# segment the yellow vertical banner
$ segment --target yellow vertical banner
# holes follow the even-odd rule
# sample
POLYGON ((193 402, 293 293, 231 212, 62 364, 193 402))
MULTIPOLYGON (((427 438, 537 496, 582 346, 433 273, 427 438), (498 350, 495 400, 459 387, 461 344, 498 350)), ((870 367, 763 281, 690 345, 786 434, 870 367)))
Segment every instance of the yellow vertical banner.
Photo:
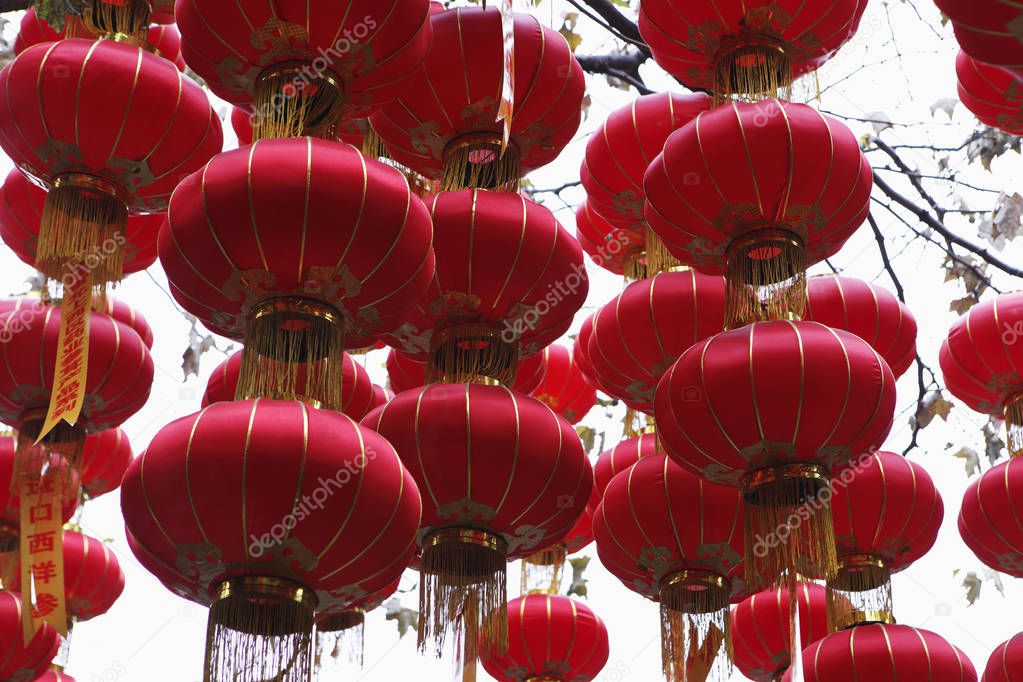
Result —
POLYGON ((514 43, 514 23, 513 0, 500 0, 500 11, 502 19, 503 45, 503 76, 501 98, 498 114, 496 118, 497 122, 503 122, 502 155, 506 149, 509 142, 514 112, 515 74, 514 43))
POLYGON ((67 620, 62 543, 62 477, 59 471, 50 469, 41 476, 23 476, 20 481, 20 574, 23 636, 26 647, 43 622, 50 623, 62 636, 67 636, 67 620))
POLYGON ((61 317, 53 385, 45 422, 35 442, 39 442, 62 420, 73 426, 77 422, 84 402, 87 374, 87 361, 89 345, 89 322, 92 300, 92 279, 88 273, 65 287, 61 311, 61 317))

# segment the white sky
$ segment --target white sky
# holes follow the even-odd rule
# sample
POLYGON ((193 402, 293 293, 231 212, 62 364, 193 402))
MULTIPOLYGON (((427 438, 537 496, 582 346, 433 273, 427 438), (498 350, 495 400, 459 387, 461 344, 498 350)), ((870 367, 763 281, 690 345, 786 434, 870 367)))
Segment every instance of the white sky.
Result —
MULTIPOLYGON (((975 120, 959 105, 951 122, 941 113, 932 118, 929 106, 938 99, 955 98, 954 47, 950 30, 939 27, 937 11, 927 0, 896 1, 872 0, 857 38, 821 73, 821 109, 866 119, 883 110, 898 125, 883 134, 888 143, 959 145, 972 129, 975 120)), ((124 595, 108 614, 75 628, 69 672, 82 682, 115 681, 180 682, 200 680, 207 611, 171 595, 134 561, 125 543, 117 493, 89 503, 81 522, 86 533, 111 540, 128 578, 124 595)), ((1004 577, 1004 597, 986 580, 979 603, 969 608, 954 569, 983 572, 983 567, 961 542, 954 522, 968 480, 961 461, 950 456, 964 443, 983 453, 979 419, 958 405, 947 424, 938 420, 920 435, 920 446, 910 457, 925 466, 937 482, 946 503, 945 522, 935 550, 894 581, 896 612, 899 622, 932 629, 962 648, 981 670, 993 647, 1016 632, 1008 610, 1023 599, 1019 582, 1004 577)), ((164 423, 196 411, 207 377, 223 357, 213 350, 203 358, 201 376, 182 383, 181 360, 190 328, 167 295, 164 275, 158 265, 127 280, 115 294, 144 313, 155 329, 156 380, 148 406, 124 425, 138 453, 164 423)), ((591 547, 584 551, 594 557, 588 571, 590 604, 609 626, 612 654, 600 680, 646 682, 660 678, 657 609, 623 587, 600 567, 591 547)), ((874 214, 890 239, 889 248, 920 326, 919 350, 937 373, 937 349, 954 317, 947 303, 964 295, 960 283, 943 284, 940 252, 917 241, 909 244, 903 228, 881 209, 874 214)), ((396 629, 379 611, 368 616, 365 670, 348 669, 343 678, 368 682, 398 679, 450 680, 451 664, 416 656, 414 634, 399 641, 396 629)), ((578 135, 556 163, 530 176, 535 187, 553 187, 576 179, 586 139, 610 111, 629 102, 636 94, 610 88, 602 76, 587 76, 592 105, 578 135)), ((849 274, 889 287, 868 227, 864 227, 832 262, 849 274)), ((966 182, 1011 191, 1021 175, 1018 157, 996 160, 992 174, 966 166, 953 154, 952 165, 966 182)), ((908 417, 916 406, 916 377, 914 368, 901 380, 898 416, 886 449, 901 451, 909 439, 908 417)), ((0 251, 0 294, 21 292, 32 270, 6 250, 0 251)), ((599 306, 621 291, 621 279, 592 267, 589 310, 599 306)), ((578 54, 600 54, 614 48, 613 38, 582 17, 577 28, 585 37, 578 54)), ((564 11, 574 11, 565 0, 544 0, 534 12, 557 29, 564 11)), ((608 447, 621 438, 619 422, 595 410, 584 423, 606 432, 608 447)), ((642 72, 651 89, 672 89, 673 83, 650 61, 642 72)), ((573 211, 557 198, 546 194, 542 198, 570 230, 573 225, 573 211)), ((366 363, 377 384, 385 381, 383 350, 370 354, 366 363)), ((992 196, 964 190, 962 195, 975 208, 989 206, 992 196)), ((947 184, 933 183, 929 186, 947 207, 954 203, 947 184)), ((905 151, 905 159, 929 169, 934 165, 930 157, 905 151)), ((583 198, 581 188, 562 193, 572 208, 583 198)), ((962 222, 961 235, 978 242, 975 227, 962 222)), ((873 131, 868 123, 849 122, 859 136, 873 131)), ((517 594, 518 570, 510 570, 510 596, 517 594)), ((898 175, 889 174, 895 186, 911 191, 898 175)), ((415 593, 404 595, 405 606, 416 608, 415 593)), ((403 588, 418 584, 414 574, 408 573, 403 588)), ((228 148, 235 143, 229 125, 225 125, 228 148)), ((0 178, 11 164, 0 156, 0 178)), ((1004 291, 1015 288, 1011 282, 996 278, 1004 291)), ((882 163, 882 155, 870 155, 875 165, 882 163)), ((1002 255, 1012 262, 1017 248, 1002 255)), ((217 109, 226 116, 228 108, 220 102, 217 109)), ((479 680, 491 680, 480 668, 479 680)))

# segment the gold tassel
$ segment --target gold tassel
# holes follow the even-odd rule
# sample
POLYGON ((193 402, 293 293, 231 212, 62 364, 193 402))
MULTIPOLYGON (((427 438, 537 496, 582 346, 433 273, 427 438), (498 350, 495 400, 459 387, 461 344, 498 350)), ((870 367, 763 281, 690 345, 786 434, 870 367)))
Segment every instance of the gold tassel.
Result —
POLYGON ((492 133, 481 133, 464 135, 452 141, 444 151, 444 171, 440 186, 440 191, 451 191, 468 188, 478 188, 498 191, 517 192, 519 187, 520 159, 516 146, 512 142, 502 152, 502 142, 499 136, 492 133))
MULTIPOLYGON (((17 526, 0 522, 0 589, 11 589, 15 584, 19 563, 19 531, 17 526)), ((1 490, 0 494, 8 495, 1 490)))
POLYGON ((732 329, 757 321, 802 318, 806 299, 806 272, 805 251, 801 240, 790 232, 770 229, 750 232, 734 240, 728 247, 727 256, 725 327, 732 329))
POLYGON ((667 682, 723 682, 731 675, 732 667, 729 604, 729 593, 726 580, 720 576, 706 571, 685 570, 668 577, 661 586, 659 596, 661 617, 662 670, 667 682))
POLYGON ((508 645, 506 569, 506 544, 502 538, 485 531, 470 529, 449 528, 436 531, 426 538, 421 564, 418 645, 421 652, 426 652, 429 642, 438 658, 442 655, 448 635, 454 636, 454 651, 463 663, 475 659, 476 643, 480 636, 496 653, 505 653, 508 645))
POLYGON ((57 476, 65 494, 76 497, 80 495, 78 471, 80 471, 85 444, 86 432, 80 425, 71 425, 64 421, 60 421, 43 438, 37 445, 35 442, 45 422, 45 411, 29 413, 17 435, 12 486, 18 486, 23 478, 41 479, 47 476, 57 476))
POLYGON ((680 261, 670 252, 659 235, 647 225, 645 234, 646 258, 646 266, 647 276, 651 277, 659 273, 671 271, 681 265, 680 261))
POLYGON ((894 624, 891 573, 880 558, 869 555, 854 555, 841 558, 836 577, 827 583, 827 605, 829 629, 835 631, 858 625, 873 623, 894 624))
POLYGON ((1023 454, 1023 391, 1015 394, 1006 400, 1003 407, 1007 436, 1006 443, 1010 458, 1014 458, 1023 454))
POLYGON ((734 43, 722 45, 714 59, 715 95, 715 105, 724 104, 732 95, 741 100, 753 102, 769 98, 791 99, 791 86, 793 79, 793 67, 791 61, 778 41, 767 37, 751 40, 749 36, 744 36, 734 43))
POLYGON ((378 135, 372 127, 367 125, 367 129, 363 136, 362 151, 363 155, 369 158, 378 159, 390 159, 390 153, 386 144, 382 138, 378 135))
POLYGON ((342 658, 349 663, 355 663, 361 668, 364 662, 365 611, 357 607, 328 617, 317 622, 316 635, 317 654, 314 661, 317 671, 324 665, 324 658, 329 657, 336 660, 342 658))
POLYGON ((138 45, 144 43, 148 36, 151 10, 149 0, 88 0, 83 17, 84 24, 93 33, 138 45))
POLYGON ((648 278, 656 273, 651 273, 647 263, 647 255, 645 251, 640 251, 634 254, 631 254, 624 260, 623 273, 624 278, 628 281, 637 281, 648 278))
POLYGON ((93 282, 101 289, 103 284, 121 281, 123 274, 125 234, 128 215, 128 207, 120 189, 111 183, 96 177, 82 174, 65 174, 57 177, 45 199, 36 251, 36 268, 48 277, 62 283, 67 276, 79 276, 79 269, 90 273, 93 282))
POLYGON ((835 576, 837 565, 831 507, 820 499, 820 492, 830 484, 825 471, 820 465, 799 463, 761 469, 755 472, 744 484, 745 518, 745 580, 752 591, 761 591, 777 584, 783 576, 797 573, 809 579, 830 580, 835 576))
POLYGON ((313 635, 315 596, 306 588, 282 579, 246 576, 230 579, 220 585, 209 614, 203 682, 309 682, 313 663, 313 635))
POLYGON ((263 71, 256 81, 253 108, 253 141, 271 138, 291 138, 305 135, 333 139, 343 106, 343 84, 330 70, 311 74, 309 64, 301 62, 283 62, 272 66, 263 71))
POLYGON ((427 365, 427 383, 469 383, 498 384, 508 387, 513 385, 518 363, 518 346, 503 340, 501 331, 490 325, 471 323, 454 325, 434 332, 431 340, 430 359, 427 365))
POLYGON ((279 297, 259 302, 249 313, 245 339, 245 345, 236 393, 236 400, 266 397, 284 400, 299 400, 320 408, 339 410, 342 403, 344 327, 341 315, 333 307, 313 299, 294 297, 279 297))
POLYGON ((559 543, 528 556, 522 560, 521 583, 520 587, 522 595, 539 593, 544 594, 559 594, 561 589, 561 583, 564 565, 567 559, 567 548, 563 543, 559 543))

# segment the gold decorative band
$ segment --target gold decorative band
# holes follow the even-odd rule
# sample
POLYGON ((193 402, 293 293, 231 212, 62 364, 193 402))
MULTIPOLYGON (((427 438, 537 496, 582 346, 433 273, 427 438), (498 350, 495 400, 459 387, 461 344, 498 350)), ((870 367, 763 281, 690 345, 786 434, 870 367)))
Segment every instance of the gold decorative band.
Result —
POLYGON ((82 173, 71 172, 59 175, 54 179, 52 185, 53 189, 68 188, 73 188, 84 191, 89 191, 114 198, 126 205, 131 204, 131 198, 128 192, 112 181, 93 175, 82 173))
POLYGON ((332 306, 319 300, 306 297, 292 296, 280 296, 262 300, 252 306, 248 314, 248 320, 251 322, 265 317, 282 313, 289 313, 299 315, 306 315, 324 320, 334 324, 341 324, 343 319, 340 313, 332 306))
POLYGON ((433 532, 426 537, 423 543, 423 549, 445 545, 458 544, 473 545, 490 549, 503 554, 507 552, 507 542, 498 535, 485 530, 465 528, 443 528, 433 532))
POLYGON ((269 576, 240 576, 223 581, 215 589, 215 602, 238 598, 254 604, 291 602, 312 609, 316 607, 317 599, 313 591, 297 583, 281 578, 269 576))
POLYGON ((788 480, 813 480, 825 484, 829 481, 826 469, 822 465, 813 463, 793 463, 778 466, 762 468, 751 473, 744 482, 744 488, 750 490, 788 480))

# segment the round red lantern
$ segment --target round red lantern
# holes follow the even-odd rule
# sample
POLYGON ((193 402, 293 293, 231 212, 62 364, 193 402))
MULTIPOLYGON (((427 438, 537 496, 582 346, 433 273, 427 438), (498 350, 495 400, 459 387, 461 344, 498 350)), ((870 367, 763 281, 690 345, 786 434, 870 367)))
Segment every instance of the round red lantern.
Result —
POLYGON ((482 375, 511 386, 517 361, 540 351, 567 331, 586 298, 588 283, 581 249, 548 209, 517 194, 472 189, 438 194, 431 199, 437 269, 426 295, 421 298, 405 324, 390 334, 389 344, 428 363, 428 379, 459 383, 482 375))
POLYGON ((56 451, 67 460, 71 469, 78 470, 86 434, 115 428, 143 407, 149 396, 154 374, 153 361, 146 346, 134 331, 102 313, 91 313, 86 323, 89 339, 88 354, 81 359, 87 369, 83 376, 85 385, 81 411, 74 426, 62 421, 46 434, 38 447, 34 443, 43 426, 53 390, 62 309, 37 302, 0 315, 0 339, 7 340, 0 348, 0 361, 5 369, 0 374, 0 421, 16 426, 19 434, 18 460, 29 471, 37 471, 56 451))
MULTIPOLYGON (((790 665, 792 648, 791 593, 787 587, 779 587, 754 594, 736 605, 731 614, 732 642, 735 665, 746 677, 757 682, 777 682, 790 665)), ((829 628, 826 589, 812 582, 797 582, 796 587, 796 605, 798 610, 801 649, 829 635, 829 628)))
POLYGON ((661 153, 665 142, 672 133, 712 106, 711 98, 704 94, 657 93, 636 98, 630 105, 615 110, 589 139, 580 174, 590 205, 613 226, 642 236, 644 253, 640 265, 645 266, 645 272, 637 270, 636 280, 678 266, 678 261, 666 251, 659 237, 647 228, 644 213, 645 192, 643 187, 644 175, 651 162, 661 153))
POLYGON ((390 400, 395 395, 385 387, 375 384, 373 386, 373 395, 374 395, 372 408, 380 407, 390 400))
POLYGON ((994 466, 971 484, 964 495, 958 519, 958 529, 965 543, 984 564, 995 570, 1017 577, 1023 577, 1023 528, 1018 521, 1023 505, 1023 458, 1017 455, 1008 461, 994 466))
MULTIPOLYGON (((64 531, 62 546, 67 615, 75 621, 86 621, 107 612, 121 595, 124 587, 124 574, 114 553, 101 541, 74 531, 64 531)), ((15 580, 10 589, 20 590, 20 580, 15 580)))
MULTIPOLYGON (((385 363, 388 375, 389 385, 394 394, 421 387, 427 384, 427 364, 393 348, 389 350, 385 363)), ((517 365, 512 389, 519 393, 529 394, 541 385, 546 369, 545 356, 542 352, 523 359, 517 365)))
MULTIPOLYGON (((340 411, 357 420, 362 418, 372 409, 375 398, 372 382, 366 369, 352 358, 347 352, 343 356, 341 404, 340 411)), ((202 407, 206 407, 212 403, 235 400, 244 351, 237 351, 213 370, 202 398, 202 407)), ((302 386, 297 389, 302 393, 302 386)), ((299 384, 303 383, 300 377, 299 384)))
POLYGON ((29 47, 0 73, 0 108, 0 145, 22 171, 49 189, 36 245, 35 267, 58 281, 68 273, 68 263, 85 269, 96 284, 118 280, 122 277, 127 214, 162 211, 180 180, 199 167, 222 147, 221 124, 202 90, 167 61, 134 46, 110 40, 91 41, 72 39, 29 47), (17 96, 34 91, 35 97, 17 96))
POLYGON ((592 313, 583 320, 573 344, 572 354, 574 363, 578 366, 584 377, 593 385, 597 385, 594 376, 594 372, 588 357, 588 343, 592 333, 592 325, 595 314, 592 313))
POLYGON ((609 483, 618 474, 626 470, 642 458, 657 454, 658 446, 655 434, 642 434, 624 440, 613 447, 601 453, 594 466, 594 472, 596 488, 602 496, 609 483))
POLYGON ((977 118, 981 123, 998 128, 1014 135, 1023 134, 1023 73, 1015 72, 975 60, 960 50, 956 60, 957 89, 960 100, 977 118))
POLYGON ((583 249, 596 265, 617 275, 622 275, 632 280, 644 279, 649 273, 647 266, 646 239, 643 232, 619 228, 614 226, 593 210, 590 202, 586 201, 576 210, 576 237, 583 249))
POLYGON ((87 498, 93 499, 114 490, 119 487, 124 474, 134 457, 131 445, 125 432, 119 428, 97 432, 86 436, 82 458, 81 473, 82 491, 87 498))
POLYGON ((565 345, 553 344, 544 349, 542 355, 545 371, 542 383, 531 393, 533 397, 548 405, 571 423, 575 424, 582 420, 596 403, 596 391, 586 380, 573 361, 571 352, 565 345))
POLYGON ((975 305, 953 324, 939 352, 939 361, 946 387, 956 397, 972 409, 985 414, 1004 417, 1007 431, 1007 446, 1011 456, 1023 453, 1023 367, 1023 344, 1017 343, 1023 332, 1023 291, 1001 295, 975 305))
POLYGON ((336 3, 322 0, 280 7, 256 0, 228 3, 217 0, 187 0, 176 4, 175 15, 183 39, 182 50, 186 62, 204 79, 213 93, 235 105, 252 105, 257 139, 326 133, 338 120, 365 117, 377 106, 411 87, 410 76, 429 51, 431 37, 428 0, 336 3))
POLYGON ((1019 682, 1023 677, 1023 633, 1014 636, 996 647, 989 658, 984 672, 981 678, 981 682, 1019 682))
POLYGON ((640 9, 639 28, 658 65, 687 85, 709 89, 720 95, 772 96, 790 86, 793 78, 815 70, 855 34, 866 4, 860 0, 831 0, 826 3, 805 3, 798 0, 727 0, 713 4, 686 2, 682 0, 645 0, 640 9))
POLYGON ((831 500, 839 572, 827 585, 833 628, 838 629, 864 622, 893 622, 891 575, 906 568, 925 554, 934 544, 944 516, 943 502, 930 476, 923 467, 893 453, 880 451, 860 459, 853 469, 846 470, 832 486, 834 494, 831 500))
MULTIPOLYGON (((141 313, 125 303, 109 296, 105 296, 105 305, 99 310, 116 321, 128 326, 137 333, 147 348, 152 349, 154 338, 152 329, 145 317, 141 313)), ((94 298, 94 307, 96 303, 94 298)))
POLYGON ((136 558, 177 592, 201 604, 211 604, 206 670, 210 679, 262 680, 279 675, 281 680, 306 680, 312 661, 313 610, 335 611, 393 582, 409 563, 422 505, 414 482, 387 441, 340 413, 307 407, 304 403, 260 399, 217 403, 164 427, 130 467, 122 484, 121 503, 136 558))
POLYGON ((22 609, 20 597, 11 592, 0 590, 0 679, 27 682, 35 679, 44 673, 52 660, 57 654, 60 644, 60 636, 49 624, 43 623, 26 646, 22 633, 22 609))
POLYGON ((963 50, 973 58, 985 63, 1015 69, 1023 69, 1023 41, 1020 37, 1018 27, 1023 11, 1018 5, 995 0, 935 0, 935 4, 951 21, 957 41, 963 50))
POLYGON ((509 643, 506 651, 484 639, 480 642, 480 659, 485 671, 500 682, 521 682, 525 680, 549 680, 553 682, 589 682, 597 678, 609 658, 608 632, 602 620, 584 603, 563 596, 534 594, 520 597, 508 603, 507 610, 509 643))
MULTIPOLYGON (((933 632, 903 625, 873 624, 859 626, 840 631, 823 638, 803 650, 802 659, 803 676, 806 682, 851 682, 867 679, 877 682, 897 682, 903 680, 939 680, 943 682, 977 682, 977 676, 974 666, 960 650, 933 632)), ((784 682, 791 682, 793 678, 791 670, 784 675, 784 682)))
POLYGON ((508 144, 503 146, 504 128, 497 115, 503 110, 502 95, 504 60, 501 10, 465 7, 435 13, 431 18, 433 37, 432 48, 401 96, 369 117, 373 129, 384 141, 392 159, 428 178, 441 180, 442 191, 467 187, 508 188, 532 170, 552 162, 575 134, 580 122, 585 85, 583 72, 564 37, 530 14, 514 13, 514 87, 508 144))
POLYGON ((649 167, 644 180, 647 222, 677 259, 709 274, 726 274, 729 288, 727 326, 732 327, 757 319, 802 316, 805 299, 805 268, 835 253, 868 216, 872 183, 871 168, 854 134, 846 126, 806 105, 767 100, 755 103, 734 103, 705 112, 670 136, 662 152, 649 167), (747 159, 738 173, 735 159, 747 159))
POLYGON ((587 352, 597 385, 608 395, 625 400, 643 412, 652 412, 655 389, 662 376, 684 351, 698 342, 724 330, 725 282, 721 276, 704 275, 692 270, 680 272, 664 272, 650 278, 629 284, 621 294, 606 304, 595 314, 587 352))
MULTIPOLYGON (((14 54, 19 54, 30 46, 38 43, 51 42, 69 38, 98 39, 101 35, 85 26, 81 19, 67 15, 65 29, 58 32, 38 16, 33 8, 29 8, 22 17, 19 30, 14 43, 14 54)), ((149 27, 146 40, 140 46, 172 62, 181 70, 185 70, 185 63, 181 55, 181 42, 180 35, 174 26, 172 17, 171 22, 155 22, 159 24, 167 23, 171 25, 159 25, 149 27)))
POLYGON ((795 529, 786 520, 809 500, 815 500, 831 478, 881 444, 892 426, 895 403, 895 378, 885 362, 869 344, 853 334, 812 322, 773 321, 756 323, 711 337, 688 349, 660 382, 654 404, 658 436, 670 458, 705 479, 742 488, 747 506, 747 580, 757 589, 766 588, 782 575, 796 571, 809 578, 831 578, 836 569, 830 510, 825 504, 795 529), (783 542, 776 531, 784 525, 787 535, 783 542))
POLYGON ((662 668, 667 679, 683 681, 702 663, 704 679, 713 668, 723 673, 727 657, 716 658, 719 647, 728 640, 729 622, 728 607, 731 596, 742 592, 743 508, 740 494, 735 489, 710 483, 691 474, 662 456, 648 456, 614 478, 604 491, 603 499, 594 516, 593 530, 601 563, 630 589, 661 604, 662 668))
POLYGON ((175 192, 159 242, 160 257, 176 301, 216 332, 235 339, 244 337, 246 350, 240 371, 238 396, 298 398, 298 373, 304 371, 304 398, 337 410, 343 401, 343 349, 369 346, 371 335, 395 328, 413 304, 422 298, 433 274, 430 215, 397 170, 365 158, 350 145, 309 138, 264 140, 217 156, 201 171, 186 178, 175 192), (247 220, 237 219, 242 205, 247 220), (296 216, 301 216, 301 229, 295 229, 296 216))
MULTIPOLYGON (((37 254, 37 245, 40 233, 47 194, 45 190, 35 185, 20 171, 13 168, 0 188, 0 237, 22 261, 35 266, 37 254)), ((128 216, 124 233, 123 260, 123 271, 125 275, 144 270, 156 261, 156 237, 165 217, 163 213, 128 216)))
POLYGON ((578 436, 567 422, 542 403, 499 386, 472 384, 433 384, 417 390, 403 392, 363 420, 392 443, 424 494, 424 513, 418 541, 423 550, 421 565, 419 640, 421 649, 431 640, 440 655, 449 625, 467 646, 464 661, 474 660, 477 632, 496 643, 507 642, 505 559, 525 556, 560 542, 570 531, 589 500, 593 486, 592 471, 578 436))
POLYGON ((886 361, 897 379, 915 362, 917 325, 910 309, 887 289, 854 278, 837 275, 822 275, 807 278, 807 299, 804 319, 815 321, 830 327, 852 332, 869 343, 886 361))

